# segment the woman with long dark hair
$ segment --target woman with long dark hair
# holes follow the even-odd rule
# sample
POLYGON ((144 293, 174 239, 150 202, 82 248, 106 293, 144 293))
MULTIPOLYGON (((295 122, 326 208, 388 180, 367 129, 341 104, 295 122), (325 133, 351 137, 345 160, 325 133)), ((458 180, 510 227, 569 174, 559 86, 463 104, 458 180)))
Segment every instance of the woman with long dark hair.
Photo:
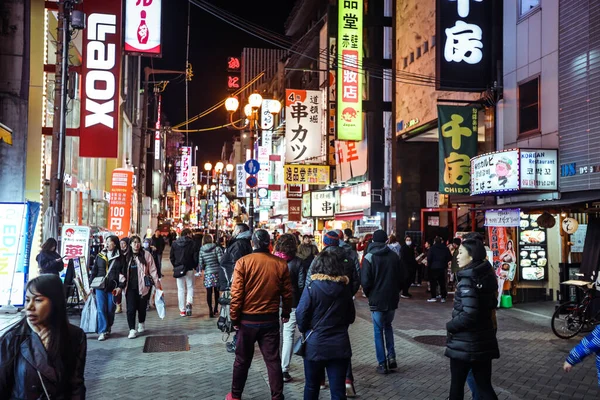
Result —
POLYGON ((54 238, 50 238, 42 245, 41 252, 37 255, 36 260, 38 262, 39 270, 41 274, 53 274, 58 275, 64 269, 64 265, 63 260, 60 255, 57 251, 57 242, 54 238))
POLYGON ((204 285, 207 291, 206 295, 210 318, 217 317, 218 313, 219 283, 219 274, 221 258, 223 257, 223 248, 214 243, 213 236, 209 234, 204 234, 202 241, 202 245, 199 252, 199 267, 200 271, 204 271, 204 285), (213 291, 215 304, 213 309, 213 301, 212 303, 213 291))
POLYGON ((296 322, 296 311, 305 285, 306 277, 306 273, 309 264, 297 256, 298 244, 296 237, 291 234, 287 233, 279 236, 275 244, 274 251, 274 255, 286 261, 289 269, 293 292, 293 302, 291 311, 289 321, 283 324, 283 328, 282 357, 281 356, 283 377, 284 382, 290 382, 292 378, 289 372, 292 355, 292 351, 297 323, 296 322))
POLYGON ((112 235, 105 240, 105 247, 96 257, 90 273, 90 283, 97 277, 105 277, 105 284, 103 289, 94 289, 96 299, 98 315, 98 340, 103 341, 110 335, 112 326, 114 322, 116 299, 120 298, 122 290, 126 285, 125 271, 123 258, 119 249, 119 237, 112 235))
POLYGON ((86 336, 82 330, 68 322, 63 285, 59 277, 53 274, 44 274, 28 282, 26 289, 25 310, 27 315, 7 331, 0 339, 0 399, 84 399, 86 390, 84 383, 84 373, 87 345, 86 336))
POLYGON ((445 355, 450 358, 451 379, 450 400, 462 400, 464 396, 464 387, 468 374, 472 371, 480 399, 498 399, 491 384, 492 360, 499 358, 499 350, 496 335, 496 329, 495 310, 497 306, 497 280, 492 266, 486 259, 486 251, 482 241, 474 239, 465 239, 461 244, 458 251, 457 260, 460 270, 457 274, 458 283, 455 294, 452 318, 446 325, 448 333, 447 344, 445 355))
POLYGON ((147 277, 151 277, 155 285, 162 290, 154 260, 150 252, 142 249, 141 240, 139 236, 132 236, 130 243, 131 249, 128 253, 126 259, 126 280, 125 295, 127 307, 127 319, 129 327, 129 333, 128 338, 132 339, 137 337, 137 333, 143 333, 145 330, 145 323, 147 307, 147 303, 150 295, 151 287, 146 284, 151 283, 147 277), (136 311, 138 315, 139 323, 136 331, 135 327, 136 315, 136 311))

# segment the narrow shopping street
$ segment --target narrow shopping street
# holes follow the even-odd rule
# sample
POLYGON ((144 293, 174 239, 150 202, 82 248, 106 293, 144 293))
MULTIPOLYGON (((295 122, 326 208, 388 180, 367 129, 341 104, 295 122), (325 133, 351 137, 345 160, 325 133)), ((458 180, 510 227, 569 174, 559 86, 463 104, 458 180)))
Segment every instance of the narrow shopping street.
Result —
MULTIPOLYGON (((166 320, 160 320, 155 310, 149 312, 146 326, 148 331, 136 339, 127 339, 126 313, 117 314, 111 338, 104 342, 96 341, 97 335, 88 335, 88 355, 86 369, 86 383, 89 399, 223 399, 230 389, 234 355, 226 352, 222 334, 216 329, 216 320, 208 317, 204 288, 200 279, 196 280, 193 317, 181 318, 177 310, 177 291, 169 263, 165 257, 163 264, 167 309, 166 320), (190 350, 185 352, 143 353, 145 337, 155 335, 185 335, 189 337, 190 350)), ((452 303, 426 303, 425 287, 413 288, 414 299, 401 300, 394 322, 396 346, 399 364, 398 372, 385 376, 376 374, 372 324, 366 299, 359 295, 356 300, 357 319, 350 329, 354 355, 353 365, 359 399, 445 399, 450 385, 449 361, 443 354, 444 326, 451 312, 452 303), (435 345, 421 343, 428 335, 435 345)), ((593 357, 575 367, 571 374, 565 374, 561 367, 568 350, 575 344, 576 340, 565 341, 557 338, 551 332, 549 318, 543 315, 553 308, 549 304, 522 309, 499 310, 498 316, 501 359, 494 362, 493 382, 500 399, 600 399, 593 357)), ((243 399, 267 400, 269 396, 266 371, 258 347, 243 399)), ((304 379, 301 358, 294 356, 291 373, 295 380, 285 386, 286 399, 302 399, 304 379)), ((329 399, 329 393, 321 393, 321 399, 329 399)))

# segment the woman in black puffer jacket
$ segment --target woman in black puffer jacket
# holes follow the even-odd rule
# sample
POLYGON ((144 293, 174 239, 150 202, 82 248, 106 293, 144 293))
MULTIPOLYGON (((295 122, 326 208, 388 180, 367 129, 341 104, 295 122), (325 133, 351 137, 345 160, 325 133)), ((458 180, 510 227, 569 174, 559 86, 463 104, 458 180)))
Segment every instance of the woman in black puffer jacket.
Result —
POLYGON ((448 338, 445 355, 451 359, 451 379, 450 400, 462 400, 464 396, 464 386, 468 373, 472 370, 481 399, 498 399, 491 384, 492 360, 499 358, 499 350, 496 335, 495 310, 497 306, 498 287, 494 271, 490 263, 485 259, 486 255, 485 248, 481 241, 473 239, 468 239, 463 241, 460 247, 457 259, 460 270, 457 275, 458 283, 455 294, 452 320, 447 323, 448 338))

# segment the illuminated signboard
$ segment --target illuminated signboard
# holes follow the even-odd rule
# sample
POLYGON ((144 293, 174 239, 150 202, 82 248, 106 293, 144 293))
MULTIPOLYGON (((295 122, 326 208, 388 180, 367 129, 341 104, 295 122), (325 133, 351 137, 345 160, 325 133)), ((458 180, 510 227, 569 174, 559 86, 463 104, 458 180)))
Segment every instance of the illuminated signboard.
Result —
POLYGON ((161 56, 161 0, 125 0, 125 51, 130 53, 161 56))
POLYGON ((360 69, 363 58, 363 0, 346 0, 339 2, 338 21, 338 36, 337 41, 338 47, 337 96, 338 100, 337 115, 337 139, 359 141, 363 139, 362 124, 362 89, 363 75, 360 69))

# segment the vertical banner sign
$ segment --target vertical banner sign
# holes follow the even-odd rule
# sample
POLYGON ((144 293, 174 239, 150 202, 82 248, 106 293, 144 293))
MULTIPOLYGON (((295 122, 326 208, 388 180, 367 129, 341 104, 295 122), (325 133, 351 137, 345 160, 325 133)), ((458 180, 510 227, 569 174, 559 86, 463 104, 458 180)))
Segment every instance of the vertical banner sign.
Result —
POLYGON ((184 186, 188 186, 192 184, 192 175, 191 166, 192 162, 191 157, 191 147, 184 146, 180 148, 180 168, 179 183, 184 186))
POLYGON ((158 105, 157 109, 158 113, 155 127, 154 157, 155 160, 160 160, 161 152, 161 134, 160 130, 161 124, 161 113, 162 95, 159 94, 157 97, 157 101, 158 105))
POLYGON ((321 129, 322 117, 322 91, 286 89, 286 154, 285 158, 287 163, 296 163, 304 161, 310 163, 319 163, 321 154, 321 139, 322 133, 321 129))
POLYGON ((227 62, 227 70, 228 74, 227 79, 227 90, 230 92, 234 92, 241 88, 241 80, 240 76, 241 70, 241 62, 239 57, 228 57, 227 62))
POLYGON ((513 281, 515 276, 516 268, 516 248, 510 234, 509 228, 505 227, 491 226, 488 229, 489 242, 493 255, 493 266, 497 276, 504 280, 513 281))
POLYGON ((82 78, 80 142, 79 157, 118 158, 119 96, 121 56, 121 2, 117 1, 95 0, 86 0, 83 5, 86 18, 86 28, 83 32, 82 42, 82 78))
POLYGON ((288 221, 292 221, 299 222, 302 220, 302 199, 288 199, 288 221))
POLYGON ((476 155, 477 147, 477 136, 478 118, 477 109, 473 107, 453 106, 438 106, 439 136, 439 192, 443 194, 469 194, 471 177, 470 164, 470 159, 476 155))
POLYGON ((149 55, 161 55, 161 16, 161 0, 125 0, 125 51, 131 53, 149 55))
POLYGON ((436 6, 437 22, 436 27, 437 31, 436 36, 439 40, 436 53, 437 85, 437 90, 468 91, 484 91, 492 81, 492 61, 494 57, 492 53, 492 35, 494 7, 493 0, 437 0, 436 6))
POLYGON ((0 203, 0 231, 1 235, 0 244, 0 305, 4 305, 8 304, 9 292, 12 305, 23 305, 26 273, 19 267, 25 264, 25 245, 24 232, 26 229, 26 209, 27 205, 24 203, 17 204, 13 203, 0 203), (11 292, 11 282, 14 273, 14 280, 11 292))
POLYGON ((328 165, 335 165, 335 145, 331 145, 335 138, 336 128, 336 70, 337 66, 336 57, 337 53, 336 46, 336 37, 329 37, 329 59, 328 72, 329 76, 328 99, 327 116, 328 120, 327 125, 327 145, 330 146, 329 151, 329 156, 328 165))
MULTIPOLYGON (((272 130, 274 123, 274 117, 270 110, 271 103, 278 101, 276 100, 268 99, 264 99, 262 103, 261 110, 261 128, 264 130, 272 130)), ((266 132, 263 132, 263 136, 264 134, 266 132)))
POLYGON ((546 228, 540 227, 537 220, 541 214, 527 214, 521 211, 520 216, 521 218, 518 231, 519 239, 519 258, 520 274, 519 279, 525 281, 548 281, 548 236, 546 228))
POLYGON ((241 198, 245 198, 246 196, 246 181, 247 177, 246 173, 244 169, 244 164, 236 164, 236 197, 241 198))
POLYGON ((109 230, 113 232, 119 237, 127 236, 129 233, 131 222, 132 193, 133 189, 133 171, 122 169, 115 169, 112 174, 110 201, 109 230))
POLYGON ((89 258, 89 246, 91 235, 91 229, 87 226, 63 225, 61 232, 61 247, 60 254, 66 257, 63 260, 64 268, 60 275, 63 280, 63 282, 66 275, 69 260, 82 257, 87 261, 89 258))
POLYGON ((337 91, 338 102, 337 113, 337 140, 362 140, 362 89, 363 75, 359 68, 362 64, 363 54, 363 0, 344 0, 339 2, 337 48, 338 52, 337 91))
POLYGON ((335 141, 336 170, 336 177, 338 182, 344 182, 358 176, 364 175, 367 171, 367 162, 368 154, 367 139, 360 141, 335 141))

